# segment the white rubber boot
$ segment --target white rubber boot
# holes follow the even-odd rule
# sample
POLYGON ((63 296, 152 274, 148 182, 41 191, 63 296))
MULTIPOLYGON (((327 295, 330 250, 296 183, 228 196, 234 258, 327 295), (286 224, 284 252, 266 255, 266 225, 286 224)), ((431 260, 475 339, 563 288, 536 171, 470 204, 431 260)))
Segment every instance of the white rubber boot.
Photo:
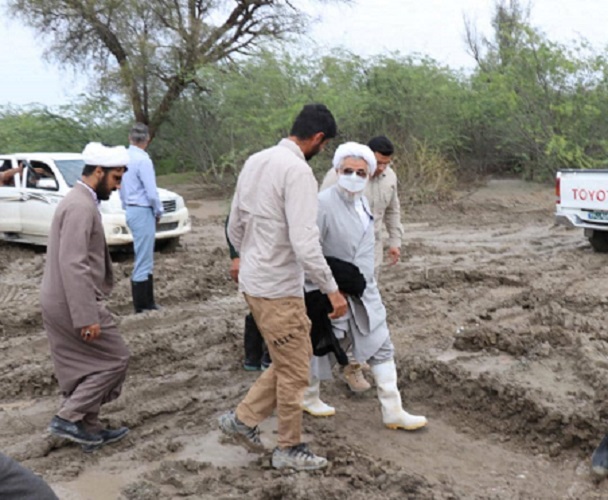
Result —
POLYGON ((376 382, 378 397, 381 405, 383 422, 387 428, 394 429, 416 430, 427 425, 427 419, 423 416, 412 415, 406 412, 402 407, 401 397, 397 385, 397 375, 395 362, 392 360, 379 364, 371 365, 371 370, 376 382))
POLYGON ((335 408, 324 403, 320 398, 320 380, 315 378, 310 379, 309 387, 305 390, 302 406, 303 410, 313 416, 318 417, 326 417, 335 415, 335 408))

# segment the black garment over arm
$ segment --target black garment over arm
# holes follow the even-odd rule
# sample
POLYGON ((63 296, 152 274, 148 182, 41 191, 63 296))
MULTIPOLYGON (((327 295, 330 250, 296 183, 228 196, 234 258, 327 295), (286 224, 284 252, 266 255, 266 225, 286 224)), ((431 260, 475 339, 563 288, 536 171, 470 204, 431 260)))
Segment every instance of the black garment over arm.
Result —
MULTIPOLYGON (((339 364, 345 367, 348 363, 348 358, 334 334, 330 318, 327 316, 332 312, 332 307, 327 295, 317 290, 305 293, 305 299, 307 314, 311 322, 311 340, 314 355, 323 356, 333 352, 339 364)), ((366 284, 365 279, 358 267, 353 264, 334 257, 325 257, 331 269, 340 291, 346 294, 360 298, 365 290, 366 284)))
POLYGON ((239 258, 239 254, 234 247, 230 241, 228 234, 228 229, 227 231, 229 221, 229 217, 228 215, 225 221, 225 228, 224 226, 226 240, 229 247, 230 258, 232 259, 239 258))

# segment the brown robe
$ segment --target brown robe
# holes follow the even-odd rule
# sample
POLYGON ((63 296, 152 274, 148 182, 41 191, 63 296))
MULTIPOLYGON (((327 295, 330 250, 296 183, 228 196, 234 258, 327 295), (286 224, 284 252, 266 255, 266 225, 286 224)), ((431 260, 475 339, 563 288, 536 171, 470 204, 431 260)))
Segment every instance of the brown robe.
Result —
POLYGON ((55 210, 47 245, 46 263, 41 288, 41 301, 43 321, 48 337, 56 375, 60 388, 66 398, 58 416, 74 422, 83 419, 90 428, 100 428, 97 418, 101 405, 118 397, 125 377, 129 358, 129 352, 112 316, 103 303, 104 297, 112 291, 113 283, 112 266, 97 205, 88 189, 77 183, 55 210), (101 324, 101 334, 96 340, 85 342, 80 335, 82 327, 96 323, 101 324))

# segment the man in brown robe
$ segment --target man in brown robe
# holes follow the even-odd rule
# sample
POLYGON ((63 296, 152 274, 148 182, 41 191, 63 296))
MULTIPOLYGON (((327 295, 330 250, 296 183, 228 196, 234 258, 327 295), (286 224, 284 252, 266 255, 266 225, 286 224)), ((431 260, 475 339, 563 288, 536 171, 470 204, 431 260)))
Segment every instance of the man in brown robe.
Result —
POLYGON ((99 421, 100 406, 119 397, 126 374, 129 357, 129 351, 111 314, 103 302, 113 287, 112 267, 98 206, 100 201, 109 199, 112 192, 118 188, 129 158, 124 146, 111 147, 98 143, 88 143, 83 152, 84 167, 82 177, 60 203, 55 212, 48 240, 46 262, 41 289, 42 316, 60 389, 65 398, 61 407, 50 423, 49 433, 84 445, 85 451, 122 439, 128 432, 128 428, 105 429, 99 421))

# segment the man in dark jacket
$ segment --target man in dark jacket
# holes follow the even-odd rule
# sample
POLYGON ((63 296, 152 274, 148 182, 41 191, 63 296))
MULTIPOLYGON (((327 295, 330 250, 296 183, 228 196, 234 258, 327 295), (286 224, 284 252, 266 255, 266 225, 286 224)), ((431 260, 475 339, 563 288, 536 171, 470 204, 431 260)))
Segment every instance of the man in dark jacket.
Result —
POLYGON ((3 500, 58 500, 58 498, 45 481, 6 455, 0 453, 0 498, 3 500))

